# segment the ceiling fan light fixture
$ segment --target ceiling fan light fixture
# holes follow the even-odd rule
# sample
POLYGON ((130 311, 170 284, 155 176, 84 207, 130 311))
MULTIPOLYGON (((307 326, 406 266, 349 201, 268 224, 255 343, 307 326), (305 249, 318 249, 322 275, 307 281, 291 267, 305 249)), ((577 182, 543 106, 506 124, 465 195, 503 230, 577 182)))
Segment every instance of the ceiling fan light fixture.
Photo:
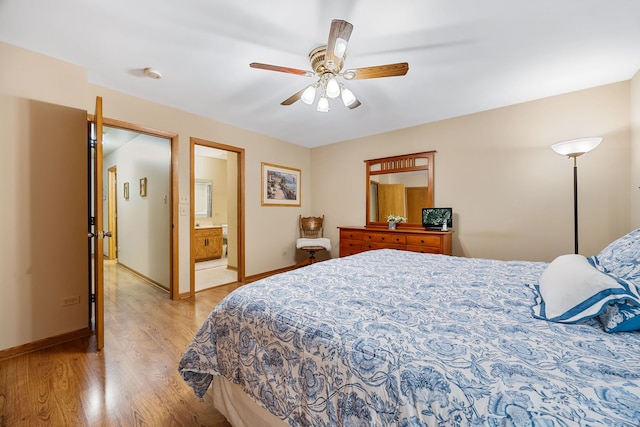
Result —
POLYGON ((353 104, 356 100, 356 98, 354 94, 347 88, 346 87, 342 87, 341 96, 343 102, 345 106, 349 106, 353 104))
POLYGON ((326 93, 329 98, 337 98, 340 94, 340 88, 338 83, 335 78, 332 75, 326 82, 326 93))
POLYGON ((318 97, 316 108, 320 112, 329 112, 329 99, 335 99, 341 97, 343 103, 349 109, 354 109, 362 105, 356 96, 344 86, 342 79, 349 80, 377 79, 382 77, 403 76, 407 74, 409 67, 407 62, 356 68, 344 70, 344 64, 346 57, 346 52, 353 27, 351 23, 335 18, 331 23, 327 44, 319 46, 309 52, 308 57, 313 71, 275 65, 253 62, 249 64, 249 67, 309 77, 317 77, 316 81, 295 93, 279 104, 287 106, 301 100, 308 105, 312 105, 318 97), (338 82, 338 77, 342 78, 338 82))
POLYGON ((313 85, 309 85, 303 92, 301 96, 301 99, 305 104, 310 105, 314 102, 316 93, 316 87, 313 85))
POLYGON ((318 102, 317 107, 317 111, 320 112, 329 112, 329 103, 327 98, 323 96, 322 96, 318 102))

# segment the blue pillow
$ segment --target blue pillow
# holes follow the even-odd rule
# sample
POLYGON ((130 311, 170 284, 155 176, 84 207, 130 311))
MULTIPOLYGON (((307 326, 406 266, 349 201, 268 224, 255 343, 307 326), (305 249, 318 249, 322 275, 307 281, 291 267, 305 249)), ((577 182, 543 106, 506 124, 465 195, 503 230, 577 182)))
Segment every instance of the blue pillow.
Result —
POLYGON ((604 271, 618 277, 631 282, 638 287, 640 287, 640 229, 637 229, 611 243, 593 258, 597 264, 604 268, 604 271))
POLYGON ((598 318, 606 332, 620 332, 640 330, 640 307, 626 301, 619 303, 615 303, 608 305, 598 318))
POLYGON ((609 304, 628 301, 640 307, 640 295, 636 287, 624 280, 598 270, 588 259, 581 255, 572 254, 561 256, 552 261, 542 274, 538 283, 535 287, 538 293, 537 304, 532 308, 534 317, 561 323, 576 323, 600 315, 609 304))

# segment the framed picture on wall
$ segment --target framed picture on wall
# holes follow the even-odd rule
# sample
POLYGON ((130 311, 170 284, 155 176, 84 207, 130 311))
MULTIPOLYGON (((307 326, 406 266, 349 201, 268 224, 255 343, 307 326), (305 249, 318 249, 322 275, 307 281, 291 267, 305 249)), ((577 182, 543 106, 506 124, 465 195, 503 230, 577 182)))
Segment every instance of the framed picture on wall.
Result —
POLYGON ((129 200, 129 182, 125 182, 123 188, 123 192, 124 198, 125 200, 129 200))
POLYGON ((262 162, 262 183, 261 187, 262 197, 261 205, 265 206, 301 206, 301 170, 262 162))
POLYGON ((140 196, 142 197, 146 197, 147 195, 147 178, 145 177, 140 179, 140 196))

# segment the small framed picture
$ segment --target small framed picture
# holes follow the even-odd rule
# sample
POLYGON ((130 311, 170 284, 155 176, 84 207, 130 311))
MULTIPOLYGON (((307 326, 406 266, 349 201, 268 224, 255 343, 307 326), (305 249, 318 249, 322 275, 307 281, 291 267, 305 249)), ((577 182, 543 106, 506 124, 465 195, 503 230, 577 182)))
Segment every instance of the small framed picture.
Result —
POLYGON ((125 182, 123 188, 123 192, 124 198, 125 200, 129 200, 129 182, 125 182))
POLYGON ((147 195, 147 178, 145 177, 140 179, 140 196, 142 197, 146 197, 147 195))
POLYGON ((262 206, 301 206, 301 170, 262 162, 262 206))

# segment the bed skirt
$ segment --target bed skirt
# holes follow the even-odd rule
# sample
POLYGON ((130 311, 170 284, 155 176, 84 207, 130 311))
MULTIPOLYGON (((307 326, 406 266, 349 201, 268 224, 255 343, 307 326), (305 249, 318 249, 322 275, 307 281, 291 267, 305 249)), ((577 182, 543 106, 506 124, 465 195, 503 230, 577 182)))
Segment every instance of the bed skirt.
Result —
POLYGON ((226 378, 219 376, 214 376, 211 385, 213 396, 214 407, 235 427, 254 427, 258 426, 273 427, 280 427, 289 426, 289 424, 278 418, 257 404, 244 393, 239 385, 229 382, 226 378))

